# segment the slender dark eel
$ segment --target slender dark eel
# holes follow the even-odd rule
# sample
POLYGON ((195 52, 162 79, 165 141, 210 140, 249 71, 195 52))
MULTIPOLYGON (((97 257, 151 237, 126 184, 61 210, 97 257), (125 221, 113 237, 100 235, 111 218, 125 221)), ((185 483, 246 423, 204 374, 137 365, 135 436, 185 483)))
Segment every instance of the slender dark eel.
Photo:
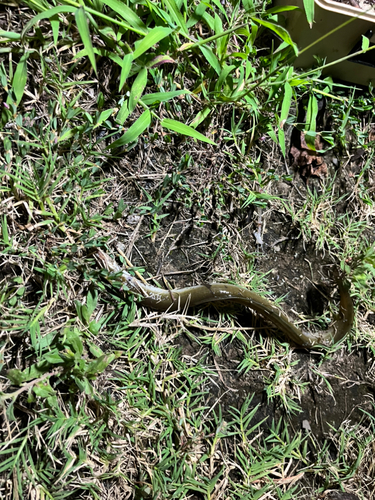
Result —
POLYGON ((160 311, 182 310, 185 306, 192 307, 207 303, 222 301, 228 301, 241 304, 254 310, 275 325, 278 329, 282 331, 289 340, 298 345, 307 348, 311 348, 317 345, 331 345, 341 340, 352 327, 354 316, 353 302, 349 293, 349 286, 340 279, 338 283, 340 294, 340 309, 339 318, 326 330, 314 333, 297 328, 279 308, 263 297, 243 287, 231 284, 215 283, 208 285, 200 285, 171 290, 165 290, 142 282, 120 267, 115 261, 99 249, 94 256, 101 267, 114 274, 121 280, 130 292, 141 295, 141 305, 160 311))

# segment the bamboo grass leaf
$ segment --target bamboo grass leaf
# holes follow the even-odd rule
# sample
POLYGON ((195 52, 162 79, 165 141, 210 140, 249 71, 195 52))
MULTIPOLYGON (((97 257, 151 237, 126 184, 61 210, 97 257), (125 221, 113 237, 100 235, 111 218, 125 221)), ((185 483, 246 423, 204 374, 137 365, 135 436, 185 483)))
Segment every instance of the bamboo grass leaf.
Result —
POLYGON ((84 9, 85 8, 81 7, 75 11, 75 17, 78 30, 84 46, 86 50, 91 63, 95 73, 97 73, 95 55, 91 40, 90 31, 89 32, 88 20, 84 9))
POLYGON ((206 46, 201 46, 199 47, 201 51, 211 67, 215 70, 218 75, 222 74, 221 73, 221 67, 219 62, 217 58, 211 49, 206 46))
POLYGON ((16 98, 17 104, 19 104, 23 96, 27 80, 27 60, 30 52, 26 52, 26 53, 22 55, 15 72, 13 80, 13 87, 16 98))
POLYGON ((59 19, 57 15, 56 15, 50 18, 51 29, 52 28, 54 44, 57 45, 59 32, 60 23, 59 19))
POLYGON ((65 5, 61 5, 47 10, 40 13, 32 18, 26 25, 22 31, 21 35, 22 39, 30 29, 33 26, 39 22, 40 20, 53 18, 54 16, 60 13, 75 13, 77 9, 76 7, 65 5))
POLYGON ((180 29, 183 34, 188 35, 188 30, 184 19, 175 1, 176 0, 165 0, 165 4, 167 5, 169 12, 172 18, 177 25, 180 29))
POLYGON ((129 75, 131 68, 133 60, 133 55, 131 52, 130 54, 126 54, 123 59, 121 65, 121 70, 119 87, 119 91, 121 91, 129 75))
POLYGON ((142 114, 136 121, 125 133, 121 138, 115 141, 109 146, 106 148, 112 149, 123 146, 130 143, 134 142, 140 135, 142 133, 147 129, 151 122, 151 114, 149 110, 145 110, 142 114))
POLYGON ((253 21, 262 25, 266 27, 278 35, 284 42, 292 47, 295 53, 295 55, 298 55, 298 48, 291 38, 287 30, 281 26, 275 23, 254 17, 253 16, 253 21))
POLYGON ((165 102, 182 95, 189 94, 189 90, 178 90, 180 91, 161 92, 153 93, 144 95, 141 100, 146 105, 151 105, 158 102, 165 102))
POLYGON ((169 35, 173 30, 170 28, 160 27, 156 27, 149 32, 143 39, 135 44, 136 46, 135 50, 133 53, 133 59, 136 59, 149 49, 151 47, 157 44, 161 40, 169 35))
POLYGON ((185 135, 209 144, 216 145, 216 143, 211 140, 191 127, 187 125, 172 119, 165 119, 160 122, 163 127, 183 135, 185 135))
POLYGON ((103 3, 109 7, 115 12, 121 16, 125 21, 135 29, 142 32, 146 34, 148 31, 146 27, 143 22, 135 12, 124 3, 117 0, 103 0, 103 3))
MULTIPOLYGON (((18 33, 5 31, 0 29, 0 39, 4 38, 12 41, 16 41, 20 39, 21 37, 22 36, 18 33)), ((0 41, 4 41, 2 40, 0 40, 0 41)))
POLYGON ((313 25, 314 19, 314 14, 315 0, 303 0, 303 3, 307 20, 311 29, 313 25))
POLYGON ((147 83, 147 75, 148 73, 146 68, 142 68, 136 78, 132 86, 129 99, 129 113, 131 113, 135 108, 139 100, 142 95, 147 83))
POLYGON ((292 96, 293 93, 292 88, 287 81, 284 86, 284 94, 281 111, 280 117, 280 121, 278 131, 278 135, 280 147, 282 151, 283 156, 285 157, 286 153, 285 136, 284 127, 286 121, 288 117, 291 104, 292 96))

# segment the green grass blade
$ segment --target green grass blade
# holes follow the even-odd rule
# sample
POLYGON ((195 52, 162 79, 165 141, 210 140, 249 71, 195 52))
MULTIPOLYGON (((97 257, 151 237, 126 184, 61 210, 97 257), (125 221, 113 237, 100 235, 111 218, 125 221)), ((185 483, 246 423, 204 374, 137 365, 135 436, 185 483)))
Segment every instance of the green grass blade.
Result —
POLYGON ((57 15, 56 15, 51 18, 50 19, 51 28, 52 28, 54 44, 57 45, 59 32, 60 23, 59 19, 57 15))
POLYGON ((314 12, 315 0, 303 0, 303 3, 306 15, 307 20, 310 26, 311 29, 314 21, 314 12))
POLYGON ((98 127, 110 117, 115 111, 115 110, 113 107, 102 112, 101 113, 98 119, 96 125, 95 123, 94 129, 98 127))
MULTIPOLYGON (((12 41, 16 41, 20 39, 21 37, 21 35, 17 33, 0 30, 0 39, 3 38, 5 38, 12 41)), ((2 41, 1 39, 0 41, 2 41)))
POLYGON ((191 127, 182 123, 172 119, 165 119, 160 122, 163 127, 183 135, 185 135, 209 144, 216 145, 216 143, 211 140, 191 127))
POLYGON ((139 136, 142 133, 147 129, 151 122, 151 114, 149 110, 145 110, 142 114, 136 121, 127 131, 122 137, 114 142, 106 148, 114 149, 112 148, 120 147, 124 145, 135 141, 139 136))
POLYGON ((191 127, 195 129, 198 125, 204 121, 210 113, 211 112, 211 108, 208 106, 206 106, 198 113, 190 124, 191 127))
POLYGON ((17 104, 19 104, 22 98, 25 89, 27 78, 27 61, 29 54, 27 51, 26 53, 22 55, 15 72, 13 80, 13 87, 16 98, 17 104))
POLYGON ((83 43, 86 50, 91 63, 94 69, 95 73, 97 73, 95 55, 91 40, 89 29, 87 16, 83 7, 81 7, 75 11, 75 17, 78 30, 80 34, 83 43))
POLYGON ((122 67, 121 72, 120 78, 119 91, 122 89, 129 75, 131 68, 133 60, 133 54, 129 53, 131 54, 126 54, 123 59, 121 66, 122 67))
POLYGON ((26 25, 22 31, 21 35, 22 39, 30 29, 30 28, 41 20, 46 19, 50 19, 56 15, 60 13, 69 13, 69 12, 73 13, 77 10, 76 7, 66 5, 63 5, 52 8, 40 13, 31 19, 26 25))
POLYGON ((172 18, 177 25, 180 29, 183 34, 188 35, 188 30, 184 19, 175 1, 173 0, 165 0, 165 4, 167 5, 169 12, 172 18))
POLYGON ((266 27, 275 33, 286 43, 292 47, 294 51, 296 56, 298 55, 298 48, 291 38, 287 30, 281 26, 275 23, 254 17, 253 16, 253 21, 262 25, 266 27))
POLYGON ((129 113, 131 113, 135 108, 146 86, 147 82, 147 75, 148 73, 146 68, 142 68, 136 78, 132 86, 129 99, 129 113))
POLYGON ((191 93, 189 91, 184 89, 184 90, 165 92, 160 92, 148 94, 144 95, 141 100, 146 105, 151 105, 158 102, 165 102, 170 100, 181 95, 187 94, 191 93))
POLYGON ((148 31, 142 20, 138 16, 133 10, 123 3, 117 0, 103 0, 102 4, 103 3, 109 7, 118 14, 131 26, 135 29, 146 34, 148 31))
POLYGON ((202 46, 199 47, 201 51, 211 67, 213 67, 219 77, 220 73, 221 75, 221 67, 219 62, 217 58, 211 49, 202 45, 202 46))
POLYGON ((133 58, 136 59, 145 52, 151 47, 155 45, 161 40, 169 35, 173 30, 170 28, 160 27, 156 27, 149 32, 144 38, 144 39, 136 43, 136 48, 133 54, 133 58))
POLYGON ((284 96, 281 110, 280 121, 278 130, 279 142, 282 152, 282 153, 285 158, 286 152, 285 138, 284 127, 285 123, 288 117, 291 104, 292 96, 293 93, 292 88, 287 81, 284 86, 284 96))

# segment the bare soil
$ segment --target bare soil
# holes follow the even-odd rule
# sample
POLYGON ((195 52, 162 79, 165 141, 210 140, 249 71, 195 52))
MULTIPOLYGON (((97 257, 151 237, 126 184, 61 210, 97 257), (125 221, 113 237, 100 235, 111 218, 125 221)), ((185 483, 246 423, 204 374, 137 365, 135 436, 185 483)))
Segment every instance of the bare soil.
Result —
MULTIPOLYGON (((335 265, 328 248, 317 252, 315 242, 304 240, 291 216, 281 210, 277 204, 270 202, 267 208, 260 210, 253 206, 242 208, 230 194, 224 199, 215 186, 227 182, 233 172, 227 155, 210 152, 210 148, 194 149, 191 144, 184 142, 164 150, 156 144, 146 150, 141 144, 122 160, 120 167, 126 189, 124 195, 134 207, 139 206, 146 192, 156 192, 179 159, 188 152, 192 157, 191 167, 183 171, 190 192, 191 204, 186 207, 179 199, 179 186, 161 212, 170 214, 162 219, 156 233, 150 238, 149 218, 137 216, 138 208, 115 230, 121 240, 131 242, 129 256, 133 264, 144 268, 161 282, 164 276, 172 287, 188 286, 217 279, 229 279, 244 273, 248 264, 245 256, 249 255, 257 272, 268 273, 267 279, 274 298, 284 296, 283 308, 293 317, 298 312, 310 317, 322 314, 328 307, 329 298, 336 297, 330 274, 335 265), (258 245, 254 234, 260 228, 264 245, 258 245)), ((301 430, 312 435, 309 447, 314 454, 315 443, 332 442, 332 454, 335 455, 334 437, 336 429, 343 425, 353 425, 363 421, 365 411, 372 415, 375 385, 373 355, 364 349, 351 346, 350 354, 345 343, 333 355, 327 356, 322 352, 294 348, 288 362, 292 367, 291 378, 298 380, 302 390, 298 393, 287 383, 285 390, 298 404, 300 411, 288 412, 278 398, 268 398, 265 388, 274 368, 266 363, 258 370, 240 372, 238 368, 244 357, 244 347, 238 340, 221 344, 221 355, 215 356, 211 350, 198 344, 190 335, 177 337, 175 342, 181 346, 183 356, 206 356, 208 366, 216 367, 219 375, 209 386, 207 405, 221 404, 225 419, 230 417, 230 407, 240 408, 247 396, 253 395, 251 406, 260 405, 254 421, 266 421, 261 425, 265 433, 272 422, 284 418, 296 432, 301 430)), ((262 164, 264 169, 274 168, 281 179, 270 184, 270 194, 286 199, 297 205, 303 205, 307 189, 298 172, 293 172, 293 182, 282 180, 288 167, 267 138, 262 144, 262 164)), ((335 177, 335 189, 342 193, 352 190, 354 174, 361 168, 361 155, 352 162, 347 157, 335 158, 331 155, 324 159, 328 165, 328 179, 335 177)), ((248 311, 237 311, 237 325, 244 327, 256 327, 252 333, 245 329, 245 334, 257 341, 260 336, 276 336, 284 343, 282 336, 248 311)), ((320 180, 309 179, 309 188, 317 193, 322 189, 320 180)), ((337 208, 344 212, 352 209, 347 201, 337 208)), ((216 310, 211 307, 209 315, 215 318, 216 310)), ((191 330, 198 337, 202 332, 191 330)), ((183 197, 188 192, 183 188, 183 197)))

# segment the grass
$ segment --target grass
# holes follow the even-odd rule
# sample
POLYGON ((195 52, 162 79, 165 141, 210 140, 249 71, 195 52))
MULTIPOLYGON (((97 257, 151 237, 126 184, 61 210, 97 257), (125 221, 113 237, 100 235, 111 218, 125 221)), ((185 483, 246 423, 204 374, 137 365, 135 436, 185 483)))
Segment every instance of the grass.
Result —
MULTIPOLYGON (((43 2, 27 0, 18 7, 1 7, 4 17, 0 24, 0 78, 2 90, 0 161, 0 456, 0 497, 6 499, 120 498, 289 499, 318 495, 333 487, 372 497, 374 406, 366 399, 355 421, 343 419, 319 437, 298 422, 305 421, 303 397, 317 387, 337 398, 339 388, 334 379, 339 358, 371 356, 374 350, 374 244, 373 144, 368 137, 374 98, 371 90, 358 93, 321 76, 320 69, 302 77, 289 61, 296 48, 288 33, 277 25, 266 4, 245 1, 228 4, 164 1, 127 4, 109 0, 102 2, 43 2), (342 344, 309 356, 308 360, 285 341, 272 336, 268 326, 236 309, 206 308, 192 312, 159 314, 141 309, 136 299, 108 282, 92 256, 98 247, 112 249, 117 239, 125 243, 124 254, 133 260, 136 270, 159 283, 186 275, 179 285, 222 279, 246 285, 283 302, 283 308, 299 307, 298 297, 284 297, 296 283, 284 267, 285 276, 274 276, 286 258, 288 268, 310 273, 314 283, 322 281, 324 267, 336 263, 349 276, 357 308, 355 329, 342 344), (326 95, 332 125, 324 137, 341 158, 361 147, 363 157, 352 170, 347 164, 320 184, 311 182, 307 188, 285 165, 289 129, 294 123, 313 137, 316 130, 316 108, 321 95, 326 95), (299 264, 294 247, 268 252, 252 236, 259 229, 271 249, 277 240, 303 242, 310 267, 299 264), (307 123, 296 124, 296 107, 303 97, 307 103, 307 123), (279 36, 284 43, 280 50, 271 50, 270 32, 279 36), (281 292, 274 285, 285 278, 286 285, 281 292), (304 365, 310 366, 310 379, 302 374, 304 365), (293 190, 282 193, 286 184, 293 190)), ((347 369, 345 383, 364 384, 363 379, 352 381, 347 369)), ((327 324, 327 313, 316 321, 327 324)))

